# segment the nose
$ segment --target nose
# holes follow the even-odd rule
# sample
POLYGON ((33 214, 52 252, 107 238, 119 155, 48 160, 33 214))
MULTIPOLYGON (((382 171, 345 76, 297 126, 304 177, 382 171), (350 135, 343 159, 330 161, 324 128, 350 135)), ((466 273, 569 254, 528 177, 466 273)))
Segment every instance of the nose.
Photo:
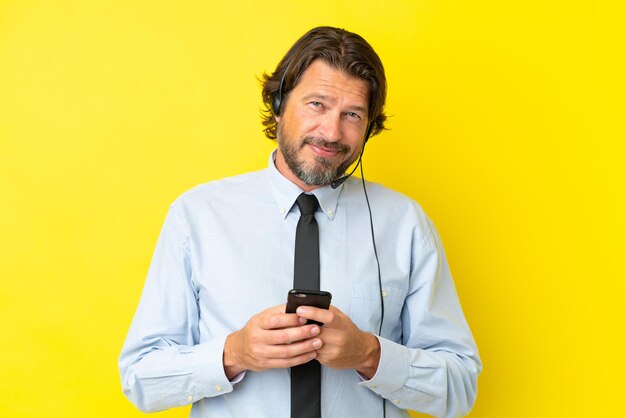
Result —
POLYGON ((341 140, 342 138, 341 115, 337 114, 334 112, 327 112, 323 117, 319 128, 320 134, 327 140, 331 142, 335 142, 341 140))

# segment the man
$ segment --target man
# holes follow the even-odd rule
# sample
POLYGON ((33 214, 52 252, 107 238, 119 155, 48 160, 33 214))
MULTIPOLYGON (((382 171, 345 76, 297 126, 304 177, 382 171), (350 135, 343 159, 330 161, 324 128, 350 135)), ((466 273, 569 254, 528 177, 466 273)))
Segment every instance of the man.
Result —
POLYGON ((384 130, 385 75, 380 59, 364 38, 341 29, 320 26, 308 32, 294 44, 272 75, 264 78, 263 95, 268 111, 264 122, 266 136, 277 139, 278 149, 270 156, 268 169, 202 185, 182 195, 172 204, 159 239, 140 303, 120 357, 120 369, 124 393, 140 410, 153 411, 193 403, 192 417, 295 417, 305 405, 295 405, 289 396, 295 368, 321 363, 321 415, 325 417, 407 417, 406 408, 442 417, 466 414, 474 404, 481 365, 473 339, 463 315, 441 244, 433 225, 414 201, 381 186, 351 178, 333 184, 360 155, 369 136, 384 130), (319 229, 319 288, 333 294, 330 310, 302 306, 295 314, 285 314, 285 299, 294 282, 294 245, 302 193, 315 196, 320 208, 313 214, 319 229), (310 319, 324 325, 307 324, 310 319))

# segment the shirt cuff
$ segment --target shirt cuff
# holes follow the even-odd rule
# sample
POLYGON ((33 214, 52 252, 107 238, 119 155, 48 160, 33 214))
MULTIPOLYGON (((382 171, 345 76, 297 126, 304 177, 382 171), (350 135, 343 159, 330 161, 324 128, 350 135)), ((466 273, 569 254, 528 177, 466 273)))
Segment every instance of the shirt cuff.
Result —
POLYGON ((230 383, 234 385, 234 384, 238 383, 243 380, 244 376, 245 378, 246 371, 243 371, 241 372, 233 377, 234 378, 230 379, 230 383))
POLYGON ((234 377, 232 382, 227 379, 223 365, 223 353, 226 336, 213 338, 209 341, 194 346, 192 354, 195 358, 193 362, 195 368, 194 373, 196 383, 204 397, 210 397, 222 395, 233 391, 233 384, 243 380, 243 372, 234 377))
MULTIPOLYGON (((389 340, 376 336, 379 341, 381 350, 379 363, 375 375, 369 380, 364 379, 359 385, 364 386, 381 395, 390 394, 400 389, 409 378, 409 354, 408 349, 400 344, 395 343, 389 340)), ((359 374, 362 380, 363 375, 359 374)))

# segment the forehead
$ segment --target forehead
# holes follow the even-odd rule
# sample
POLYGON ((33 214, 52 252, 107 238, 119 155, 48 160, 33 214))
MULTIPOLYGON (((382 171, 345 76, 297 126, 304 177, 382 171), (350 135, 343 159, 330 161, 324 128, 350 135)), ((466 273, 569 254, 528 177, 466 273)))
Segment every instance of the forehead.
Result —
POLYGON ((304 95, 317 94, 351 102, 351 104, 367 107, 370 87, 367 81, 353 76, 341 70, 332 67, 323 61, 318 59, 312 62, 302 75, 296 87, 292 90, 292 94, 299 96, 304 95))

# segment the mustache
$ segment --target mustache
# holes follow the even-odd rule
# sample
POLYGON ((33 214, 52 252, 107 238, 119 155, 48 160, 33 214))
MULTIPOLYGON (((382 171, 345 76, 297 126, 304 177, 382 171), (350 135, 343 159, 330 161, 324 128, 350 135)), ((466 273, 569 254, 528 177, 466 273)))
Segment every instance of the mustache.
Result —
POLYGON ((316 138, 309 136, 303 138, 302 143, 300 148, 301 148, 308 144, 334 150, 344 154, 346 154, 351 150, 347 145, 336 142, 331 142, 326 140, 322 138, 316 138))

